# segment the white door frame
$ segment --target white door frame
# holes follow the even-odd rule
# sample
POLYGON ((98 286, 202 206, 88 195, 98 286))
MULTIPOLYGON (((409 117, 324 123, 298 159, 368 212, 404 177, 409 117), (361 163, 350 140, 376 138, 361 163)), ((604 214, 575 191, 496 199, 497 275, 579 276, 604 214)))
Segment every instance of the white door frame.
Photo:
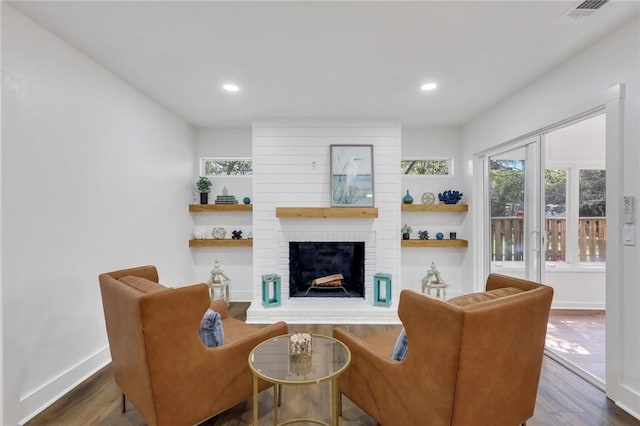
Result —
MULTIPOLYGON (((625 348, 624 319, 630 315, 629 307, 624 304, 624 252, 622 248, 621 227, 621 204, 624 193, 624 116, 625 88, 624 84, 618 84, 585 102, 567 106, 558 113, 558 121, 553 125, 538 129, 516 140, 521 140, 527 136, 544 133, 577 117, 604 110, 606 114, 606 158, 607 180, 606 188, 607 226, 610 231, 607 236, 606 287, 606 307, 607 311, 606 334, 606 394, 620 406, 640 418, 638 411, 630 408, 640 406, 640 398, 637 392, 626 385, 621 371, 630 370, 622 364, 631 362, 625 355, 625 348)), ((484 207, 475 209, 473 224, 474 251, 473 256, 473 285, 474 291, 482 291, 489 271, 486 255, 486 237, 485 228, 489 214, 484 207)), ((488 195, 484 188, 484 175, 488 172, 484 167, 486 152, 481 152, 474 155, 474 187, 475 201, 483 206, 483 201, 488 195)), ((511 141, 501 145, 506 147, 511 141)))

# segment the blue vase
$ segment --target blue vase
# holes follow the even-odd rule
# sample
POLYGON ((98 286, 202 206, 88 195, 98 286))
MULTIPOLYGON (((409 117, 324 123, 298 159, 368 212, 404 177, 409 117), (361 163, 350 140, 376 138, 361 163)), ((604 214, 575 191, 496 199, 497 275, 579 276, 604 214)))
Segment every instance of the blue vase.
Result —
POLYGON ((403 203, 406 204, 412 204, 413 202, 413 198, 410 194, 408 189, 406 193, 406 194, 403 198, 403 203))

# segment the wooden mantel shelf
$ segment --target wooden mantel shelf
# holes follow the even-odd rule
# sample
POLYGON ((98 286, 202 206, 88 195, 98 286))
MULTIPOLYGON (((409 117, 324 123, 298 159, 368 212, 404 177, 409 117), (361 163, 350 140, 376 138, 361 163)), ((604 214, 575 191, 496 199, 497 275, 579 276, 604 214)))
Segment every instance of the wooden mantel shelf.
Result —
POLYGON ((415 211, 448 212, 464 212, 468 211, 468 204, 406 204, 402 204, 401 211, 415 211))
POLYGON ((378 208, 372 207, 327 207, 323 208, 319 207, 276 207, 276 217, 281 218, 337 218, 360 219, 378 218, 378 208))
POLYGON ((190 239, 189 242, 189 247, 244 247, 253 245, 253 239, 190 239))
POLYGON ((189 210, 191 212, 214 211, 252 211, 253 206, 251 204, 247 205, 243 204, 189 204, 189 210))
POLYGON ((401 242, 401 247, 468 247, 468 240, 459 239, 451 240, 452 239, 434 240, 430 240, 412 239, 406 240, 402 239, 401 242))

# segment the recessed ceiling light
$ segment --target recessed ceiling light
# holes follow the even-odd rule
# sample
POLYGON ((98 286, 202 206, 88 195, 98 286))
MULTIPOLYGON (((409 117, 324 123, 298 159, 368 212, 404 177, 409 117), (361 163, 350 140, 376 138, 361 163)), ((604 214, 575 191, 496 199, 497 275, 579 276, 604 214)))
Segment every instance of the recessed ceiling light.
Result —
POLYGON ((435 83, 428 83, 424 84, 419 88, 423 91, 430 91, 435 89, 438 85, 435 83))
POLYGON ((234 84, 224 84, 223 87, 224 90, 230 92, 235 92, 239 91, 239 86, 238 86, 234 84))

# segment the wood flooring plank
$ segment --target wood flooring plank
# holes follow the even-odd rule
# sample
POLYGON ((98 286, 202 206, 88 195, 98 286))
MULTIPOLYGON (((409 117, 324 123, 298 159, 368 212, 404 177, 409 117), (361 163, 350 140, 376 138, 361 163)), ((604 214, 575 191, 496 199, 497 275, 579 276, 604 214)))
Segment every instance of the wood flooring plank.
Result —
MULTIPOLYGON (((640 426, 640 422, 620 409, 599 390, 546 356, 543 364, 534 417, 528 421, 528 426, 640 426)), ((127 413, 120 413, 120 392, 113 378, 111 367, 109 364, 27 423, 28 426, 81 426, 88 425, 111 426, 141 426, 145 424, 132 404, 127 400, 127 413)), ((281 421, 292 416, 317 417, 327 420, 330 415, 328 383, 310 386, 284 386, 283 391, 283 401, 280 417, 281 421)), ((252 424, 253 402, 250 398, 219 415, 201 424, 205 426, 248 426, 252 424)), ((344 426, 375 426, 376 422, 347 398, 343 396, 343 414, 340 424, 344 426)), ((260 424, 272 424, 273 414, 273 390, 265 390, 259 396, 260 424)), ((400 331, 399 325, 359 325, 340 325, 353 333, 363 337, 372 333, 394 329, 400 331)), ((299 331, 331 335, 334 325, 289 325, 289 332, 299 331)), ((229 308, 230 316, 244 320, 249 303, 232 303, 229 308)))

